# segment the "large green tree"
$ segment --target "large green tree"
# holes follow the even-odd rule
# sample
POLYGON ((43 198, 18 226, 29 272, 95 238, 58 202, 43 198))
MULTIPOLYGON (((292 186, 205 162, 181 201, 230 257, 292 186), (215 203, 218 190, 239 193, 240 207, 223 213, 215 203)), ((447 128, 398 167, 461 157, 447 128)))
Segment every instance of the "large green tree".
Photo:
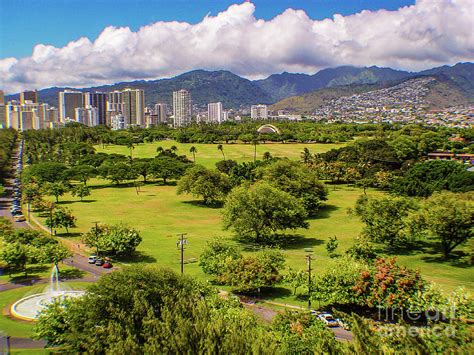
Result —
POLYGON ((270 185, 264 182, 260 182, 252 186, 241 186, 236 188, 228 195, 223 209, 224 223, 224 228, 233 230, 238 237, 257 242, 269 242, 276 234, 289 229, 308 228, 308 224, 306 221, 307 213, 301 201, 293 196, 270 185))
POLYGON ((99 253, 102 252, 108 254, 120 256, 130 256, 136 249, 142 240, 140 233, 136 229, 122 224, 112 225, 101 224, 94 227, 87 233, 83 235, 83 240, 88 247, 96 248, 99 253))

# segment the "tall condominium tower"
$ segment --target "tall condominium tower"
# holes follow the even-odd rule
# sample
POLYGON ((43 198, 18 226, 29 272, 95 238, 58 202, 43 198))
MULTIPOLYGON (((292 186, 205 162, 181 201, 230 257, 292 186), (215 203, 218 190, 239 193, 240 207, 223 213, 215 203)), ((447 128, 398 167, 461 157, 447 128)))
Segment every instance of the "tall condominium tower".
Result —
POLYGON ((259 104, 261 105, 252 105, 251 108, 251 118, 254 119, 267 119, 268 117, 268 110, 267 105, 263 105, 259 104))
POLYGON ((123 95, 121 91, 114 91, 108 93, 107 111, 114 112, 122 112, 123 110, 123 95))
POLYGON ((132 125, 145 126, 145 102, 144 91, 139 89, 126 89, 122 91, 123 105, 123 109, 122 113, 124 117, 125 123, 127 125, 132 125))
POLYGON ((66 90, 59 93, 59 111, 60 121, 63 122, 67 119, 73 120, 75 117, 75 109, 83 107, 83 92, 66 90))
POLYGON ((221 101, 216 103, 209 103, 208 106, 208 122, 211 123, 219 123, 223 122, 223 110, 221 101))
POLYGON ((6 110, 4 98, 4 93, 1 89, 0 92, 0 128, 5 128, 7 127, 6 120, 6 110))
POLYGON ((101 124, 106 125, 107 99, 107 93, 99 92, 94 92, 92 93, 84 93, 83 107, 91 106, 92 107, 97 108, 97 119, 96 124, 101 124))
POLYGON ((0 92, 0 105, 4 105, 5 104, 5 100, 4 93, 1 89, 0 92))
POLYGON ((184 126, 191 123, 192 117, 192 107, 191 94, 187 90, 181 89, 181 90, 173 92, 173 109, 174 121, 173 123, 174 127, 179 127, 184 126))
POLYGON ((167 119, 167 105, 163 103, 156 103, 155 106, 154 112, 157 117, 157 123, 166 123, 167 119))
POLYGON ((30 101, 33 103, 38 103, 38 94, 36 90, 32 91, 25 91, 20 93, 20 104, 25 104, 26 101, 30 101))

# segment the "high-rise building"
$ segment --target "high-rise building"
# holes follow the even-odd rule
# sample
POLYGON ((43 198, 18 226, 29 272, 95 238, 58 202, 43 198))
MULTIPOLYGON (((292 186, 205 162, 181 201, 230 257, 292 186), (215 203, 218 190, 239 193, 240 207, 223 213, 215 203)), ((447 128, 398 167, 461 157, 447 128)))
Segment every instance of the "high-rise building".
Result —
POLYGON ((267 105, 263 105, 259 104, 261 105, 252 105, 251 108, 251 118, 254 119, 267 119, 268 117, 268 109, 267 105))
POLYGON ((166 123, 167 121, 167 105, 163 103, 156 103, 155 106, 154 112, 157 117, 157 123, 166 123))
POLYGON ((5 100, 4 93, 1 89, 0 92, 0 105, 4 105, 5 104, 5 100))
POLYGON ((74 120, 75 116, 75 109, 83 107, 83 92, 66 90, 59 93, 59 113, 60 121, 64 123, 67 119, 74 120))
POLYGON ((0 92, 0 128, 5 128, 7 127, 6 122, 6 110, 4 97, 4 93, 1 89, 0 92))
POLYGON ((173 92, 173 109, 174 121, 173 123, 174 127, 179 127, 184 126, 191 123, 192 117, 192 105, 191 94, 187 90, 181 89, 181 90, 173 92))
POLYGON ((211 123, 222 123, 223 121, 223 110, 221 101, 216 103, 209 103, 208 106, 208 122, 211 123))
POLYGON ((124 117, 122 114, 123 113, 114 113, 111 117, 111 126, 112 130, 118 130, 123 129, 125 128, 125 124, 124 117))
POLYGON ((126 89, 122 91, 123 105, 123 109, 122 113, 124 117, 125 123, 128 126, 145 126, 145 104, 144 91, 139 89, 126 89))
POLYGON ((83 124, 87 126, 96 126, 98 123, 99 119, 98 108, 87 105, 86 107, 82 108, 76 108, 75 111, 75 121, 83 124))
POLYGON ((108 93, 107 111, 114 112, 122 112, 123 110, 123 95, 121 91, 114 91, 108 93))
POLYGON ((25 101, 30 101, 32 103, 38 103, 38 94, 36 90, 32 91, 25 91, 20 93, 20 104, 24 104, 27 102, 25 101))
POLYGON ((88 92, 84 93, 83 100, 83 107, 91 106, 92 107, 97 108, 97 121, 96 125, 100 124, 104 125, 106 124, 107 102, 107 93, 101 92, 88 92))

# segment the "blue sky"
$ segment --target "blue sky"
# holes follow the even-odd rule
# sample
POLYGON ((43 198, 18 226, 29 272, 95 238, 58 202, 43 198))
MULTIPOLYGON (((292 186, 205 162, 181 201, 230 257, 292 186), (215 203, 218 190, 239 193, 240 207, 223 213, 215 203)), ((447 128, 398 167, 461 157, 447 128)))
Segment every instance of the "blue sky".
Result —
MULTIPOLYGON (((59 0, 0 0, 0 58, 13 57, 17 58, 31 55, 32 49, 37 43, 50 44, 57 47, 61 47, 73 40, 85 36, 92 40, 96 38, 105 27, 110 25, 119 26, 128 26, 135 31, 141 26, 158 21, 184 21, 197 24, 208 13, 215 15, 237 1, 219 0, 59 0)), ((304 0, 300 1, 280 0, 253 0, 256 7, 255 14, 257 18, 270 19, 279 14, 288 8, 303 9, 311 18, 316 20, 331 17, 336 13, 347 15, 359 12, 364 9, 373 10, 384 9, 395 10, 400 7, 413 4, 413 0, 304 0)))

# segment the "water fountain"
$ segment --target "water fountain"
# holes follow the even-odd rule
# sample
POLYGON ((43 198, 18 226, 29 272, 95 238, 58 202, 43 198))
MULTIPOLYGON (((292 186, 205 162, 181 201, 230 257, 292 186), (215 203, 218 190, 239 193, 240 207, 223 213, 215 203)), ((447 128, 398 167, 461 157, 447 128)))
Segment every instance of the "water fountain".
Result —
POLYGON ((57 265, 55 265, 51 273, 50 282, 43 293, 34 294, 23 298, 13 304, 10 310, 11 315, 19 319, 33 321, 37 318, 39 314, 48 304, 52 303, 55 299, 69 297, 80 297, 85 292, 81 291, 65 290, 59 280, 59 271, 57 265))

